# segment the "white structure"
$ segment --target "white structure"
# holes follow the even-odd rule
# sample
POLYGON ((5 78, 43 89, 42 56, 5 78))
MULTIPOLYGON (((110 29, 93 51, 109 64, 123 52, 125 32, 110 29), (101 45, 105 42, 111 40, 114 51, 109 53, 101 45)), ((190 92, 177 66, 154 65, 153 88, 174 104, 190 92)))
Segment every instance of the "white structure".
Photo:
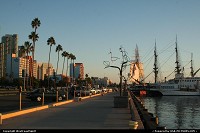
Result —
POLYGON ((136 44, 135 55, 135 60, 131 62, 130 69, 130 82, 138 84, 138 83, 142 81, 144 77, 143 65, 144 64, 140 62, 138 48, 136 44))

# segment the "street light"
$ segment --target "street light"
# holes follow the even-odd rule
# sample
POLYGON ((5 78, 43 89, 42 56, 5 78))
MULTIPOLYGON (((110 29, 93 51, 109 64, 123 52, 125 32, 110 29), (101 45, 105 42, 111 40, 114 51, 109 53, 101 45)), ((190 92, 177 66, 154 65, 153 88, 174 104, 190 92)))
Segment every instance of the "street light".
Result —
POLYGON ((21 98, 22 88, 20 85, 19 90, 19 109, 21 112, 21 100, 22 102, 21 98))

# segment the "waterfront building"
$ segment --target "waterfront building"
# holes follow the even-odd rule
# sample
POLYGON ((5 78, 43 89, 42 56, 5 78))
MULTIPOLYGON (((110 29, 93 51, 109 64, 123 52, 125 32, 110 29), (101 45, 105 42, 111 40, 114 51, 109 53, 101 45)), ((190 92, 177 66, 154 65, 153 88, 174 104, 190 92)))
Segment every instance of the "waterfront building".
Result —
MULTIPOLYGON (((44 77, 47 76, 48 76, 48 63, 37 63, 37 79, 41 80, 39 79, 44 80, 44 77)), ((49 74, 50 76, 53 75, 54 69, 51 63, 49 65, 49 71, 50 73, 49 74)))
MULTIPOLYGON (((18 35, 16 34, 10 35, 12 34, 7 34, 1 38, 0 49, 0 77, 5 77, 3 78, 9 77, 7 76, 13 77, 13 75, 8 75, 8 73, 6 72, 8 65, 7 67, 7 62, 11 62, 10 63, 13 61, 7 61, 10 60, 14 59, 10 57, 17 57, 18 45, 18 35)), ((13 70, 12 64, 9 65, 11 65, 10 68, 11 70, 9 71, 12 71, 11 74, 13 74, 13 73, 12 68, 13 70)))
POLYGON ((64 75, 60 74, 56 74, 54 75, 50 75, 50 77, 49 78, 53 80, 55 80, 55 76, 56 78, 56 83, 60 83, 58 82, 64 79, 62 78, 65 77, 64 75))
POLYGON ((26 55, 26 54, 23 50, 24 46, 18 46, 18 57, 25 57, 26 55))
MULTIPOLYGON (((13 79, 20 78, 21 78, 26 75, 25 74, 26 72, 28 77, 29 75, 29 65, 26 64, 29 62, 28 59, 21 57, 16 57, 15 55, 15 58, 13 53, 12 66, 13 76, 12 74, 13 78, 12 76, 13 79), (24 72, 24 76, 23 74, 24 72)), ((7 57, 8 60, 7 60, 6 64, 7 68, 6 66, 6 71, 7 75, 10 75, 11 73, 11 65, 9 64, 11 64, 10 60, 11 62, 10 58, 12 57, 7 57)))
POLYGON ((100 77, 91 77, 92 81, 93 86, 94 85, 98 85, 100 87, 107 87, 109 83, 110 79, 109 81, 108 77, 98 78, 100 77))
POLYGON ((2 43, 0 43, 0 78, 3 77, 5 71, 4 70, 5 65, 4 64, 4 60, 5 62, 4 57, 4 44, 2 43))
POLYGON ((83 63, 71 63, 70 66, 70 76, 71 80, 73 77, 74 76, 74 80, 75 79, 79 79, 77 78, 84 79, 84 68, 83 63), (73 69, 74 71, 74 75, 73 75, 73 69))
POLYGON ((99 78, 99 80, 97 80, 97 83, 102 87, 107 87, 109 83, 109 81, 108 77, 103 77, 105 78, 99 78))

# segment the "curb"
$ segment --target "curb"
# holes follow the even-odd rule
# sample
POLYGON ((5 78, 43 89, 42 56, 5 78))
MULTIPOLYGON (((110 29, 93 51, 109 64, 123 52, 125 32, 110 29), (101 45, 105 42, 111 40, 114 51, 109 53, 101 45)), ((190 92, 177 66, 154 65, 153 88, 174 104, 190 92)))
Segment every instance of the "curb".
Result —
POLYGON ((3 114, 1 119, 4 120, 2 119, 7 119, 13 117, 25 114, 30 113, 32 112, 41 110, 46 109, 50 106, 47 105, 42 106, 38 107, 37 107, 23 110, 11 113, 5 114, 3 114))
MULTIPOLYGON (((73 98, 72 100, 69 100, 61 102, 51 104, 47 105, 45 105, 41 106, 28 109, 26 109, 15 112, 4 114, 0 114, 0 125, 2 124, 2 120, 10 118, 21 115, 37 111, 53 107, 69 103, 74 102, 75 102, 73 98)), ((97 95, 85 96, 87 97, 82 97, 82 99, 86 99, 97 96, 100 96, 100 94, 95 94, 97 95)))

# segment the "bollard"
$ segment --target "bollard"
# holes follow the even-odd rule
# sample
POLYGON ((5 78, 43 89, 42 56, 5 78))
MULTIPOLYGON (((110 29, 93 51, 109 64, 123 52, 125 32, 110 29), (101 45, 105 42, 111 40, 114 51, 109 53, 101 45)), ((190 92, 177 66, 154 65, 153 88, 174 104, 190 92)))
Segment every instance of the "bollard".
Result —
POLYGON ((42 107, 44 104, 44 91, 42 94, 42 107))
POLYGON ((158 120, 158 116, 156 116, 156 121, 155 121, 158 126, 159 121, 158 120))
POLYGON ((155 122, 158 126, 158 116, 155 117, 151 117, 151 121, 155 122))
POLYGON ((138 122, 136 121, 129 121, 129 128, 132 129, 137 129, 138 127, 138 122))
POLYGON ((0 126, 2 123, 2 114, 0 112, 0 126))

